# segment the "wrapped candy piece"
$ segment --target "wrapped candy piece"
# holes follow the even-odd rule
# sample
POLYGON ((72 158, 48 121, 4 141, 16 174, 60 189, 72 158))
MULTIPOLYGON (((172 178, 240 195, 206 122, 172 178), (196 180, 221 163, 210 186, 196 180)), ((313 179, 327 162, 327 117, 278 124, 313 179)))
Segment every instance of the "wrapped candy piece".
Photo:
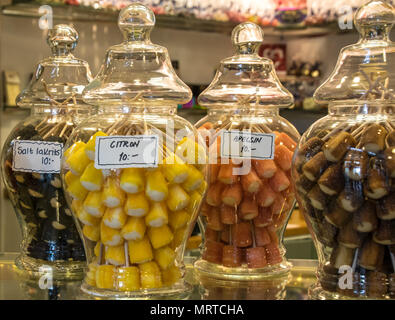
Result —
POLYGON ((272 190, 276 192, 281 192, 285 190, 290 186, 290 182, 287 176, 284 171, 280 170, 277 170, 273 177, 269 179, 269 183, 271 187, 272 190))
POLYGON ((155 170, 147 173, 146 180, 146 184, 145 191, 146 195, 150 200, 158 202, 163 201, 167 198, 168 194, 168 188, 167 183, 165 179, 160 170, 155 170))
MULTIPOLYGON (((107 136, 107 134, 101 131, 98 131, 92 136, 86 144, 85 148, 85 152, 87 156, 90 160, 94 161, 95 157, 96 138, 100 136, 107 136)), ((80 143, 82 142, 80 141, 73 145, 80 143)), ((81 144, 78 145, 81 147, 81 144)))
POLYGON ((88 271, 84 280, 87 284, 92 286, 96 286, 96 279, 97 263, 90 263, 88 266, 88 271))
POLYGON ((168 214, 166 204, 163 202, 153 202, 151 205, 150 211, 148 213, 145 217, 145 222, 147 226, 156 227, 160 227, 168 223, 168 214))
POLYGON ((366 151, 355 148, 351 148, 347 153, 344 159, 343 166, 344 172, 347 177, 353 180, 357 180, 358 181, 362 180, 366 177, 368 168, 369 157, 366 151))
POLYGON ((138 193, 144 190, 145 181, 144 177, 144 173, 143 169, 139 168, 124 168, 122 171, 120 178, 120 188, 127 193, 133 194, 138 193))
POLYGON ((74 175, 81 176, 85 169, 88 165, 90 163, 90 159, 88 157, 85 152, 86 145, 84 144, 85 145, 79 147, 67 157, 66 162, 70 170, 74 175))
POLYGON ((82 208, 82 209, 77 212, 77 216, 80 221, 85 225, 91 226, 95 226, 99 225, 101 220, 100 219, 93 216, 88 213, 82 208))
POLYGON ((369 271, 367 277, 367 295, 371 298, 382 298, 387 294, 388 290, 388 283, 387 274, 382 272, 374 271, 369 271))
POLYGON ((238 182, 239 178, 237 175, 234 175, 234 169, 236 166, 231 162, 227 164, 221 164, 218 174, 217 179, 221 182, 227 185, 233 184, 237 182, 238 182))
POLYGON ((302 176, 301 174, 297 180, 296 179, 295 186, 296 190, 302 194, 305 195, 314 187, 315 183, 307 178, 303 173, 302 176))
POLYGON ((204 147, 195 142, 195 140, 188 137, 184 137, 178 144, 176 148, 176 154, 186 162, 186 163, 191 164, 195 164, 197 165, 206 163, 206 151, 204 147))
POLYGON ((270 185, 267 181, 263 180, 263 184, 261 190, 257 193, 256 198, 257 204, 261 207, 270 207, 273 203, 276 198, 276 192, 273 191, 270 185))
POLYGON ((287 171, 291 169, 292 160, 293 152, 288 149, 285 145, 281 144, 275 146, 274 156, 275 162, 282 170, 287 171))
POLYGON ((375 200, 380 199, 387 195, 390 191, 388 178, 386 172, 384 161, 385 160, 375 157, 371 159, 371 166, 368 171, 368 183, 363 187, 366 187, 364 191, 366 195, 370 198, 375 200))
POLYGON ((134 266, 130 266, 128 267, 118 267, 117 270, 115 277, 116 288, 121 291, 135 291, 140 289, 140 272, 138 267, 134 266))
POLYGON ((221 217, 219 208, 214 207, 213 206, 207 216, 207 227, 213 230, 218 231, 222 231, 224 227, 223 223, 221 221, 221 217))
POLYGON ((172 264, 174 261, 175 257, 175 253, 170 247, 166 246, 153 251, 155 260, 161 269, 164 270, 168 269, 172 264))
POLYGON ((382 220, 391 220, 395 219, 395 193, 391 193, 386 197, 382 199, 378 205, 377 216, 382 220))
POLYGON ((148 229, 148 236, 154 249, 158 249, 159 248, 167 245, 171 243, 173 239, 173 234, 168 226, 166 224, 160 227, 152 227, 148 229))
POLYGON ((147 236, 146 236, 141 240, 134 240, 128 241, 128 250, 130 263, 134 264, 135 263, 139 264, 144 263, 150 261, 154 258, 151 244, 147 236))
POLYGON ((92 226, 88 225, 84 225, 82 231, 84 236, 91 241, 95 242, 100 240, 100 224, 92 226))
POLYGON ((189 203, 190 199, 190 197, 184 190, 181 186, 176 184, 169 187, 167 203, 168 208, 172 211, 177 211, 186 208, 189 203))
POLYGON ((88 190, 84 188, 79 179, 79 177, 74 176, 77 177, 73 179, 68 186, 66 190, 70 196, 74 199, 81 200, 83 201, 87 195, 88 194, 88 190))
POLYGON ((395 147, 391 147, 386 149, 385 148, 384 154, 386 167, 389 173, 389 175, 393 180, 395 177, 395 147))
POLYGON ((230 206, 237 206, 241 203, 243 195, 242 187, 240 183, 236 183, 232 185, 227 185, 224 189, 221 195, 221 199, 223 204, 230 206))
POLYGON ((100 255, 101 247, 103 246, 100 241, 98 241, 95 246, 94 249, 94 255, 97 257, 101 256, 100 255))
POLYGON ((184 227, 179 229, 174 230, 173 239, 170 245, 170 247, 174 250, 180 246, 183 242, 185 237, 187 236, 186 232, 187 226, 184 227))
POLYGON ((218 236, 219 232, 216 231, 209 228, 206 228, 205 232, 205 236, 204 236, 206 241, 210 241, 209 240, 213 241, 217 241, 219 237, 218 236))
POLYGON ((352 180, 346 180, 343 191, 340 194, 338 200, 343 209, 349 212, 354 212, 360 208, 364 201, 363 186, 362 181, 352 180))
POLYGON ((236 222, 237 215, 236 210, 234 207, 223 205, 220 209, 220 219, 222 224, 229 225, 235 224, 236 222))
POLYGON ((374 153, 375 154, 379 152, 384 150, 385 146, 385 139, 388 132, 387 131, 384 127, 378 124, 374 123, 370 125, 362 132, 362 134, 360 138, 360 145, 368 152, 374 153))
POLYGON ((114 287, 114 280, 116 268, 114 266, 110 265, 99 265, 97 266, 96 275, 96 285, 98 288, 107 289, 113 289, 114 287))
POLYGON ((140 240, 144 237, 146 229, 144 218, 140 217, 128 217, 128 218, 125 224, 122 228, 121 233, 122 237, 126 240, 140 240))
POLYGON ((384 245, 395 245, 395 220, 379 220, 379 224, 377 229, 376 230, 373 235, 373 240, 377 243, 384 245))
POLYGON ((188 192, 191 192, 200 188, 200 186, 204 183, 204 179, 205 179, 201 171, 199 171, 196 167, 192 165, 188 165, 188 176, 187 178, 182 184, 183 189, 188 192))
POLYGON ((249 222, 241 222, 234 225, 232 225, 232 236, 233 242, 237 247, 244 248, 250 246, 252 243, 251 226, 249 222))
POLYGON ((277 167, 274 161, 269 159, 267 160, 252 160, 252 164, 258 176, 262 179, 267 179, 272 178, 276 171, 277 171, 277 167))
POLYGON ((266 257, 267 255, 267 251, 265 247, 255 247, 253 248, 247 248, 246 251, 246 256, 247 264, 249 268, 263 268, 267 266, 268 262, 266 257))
POLYGON ((225 245, 227 246, 223 246, 222 260, 222 264, 227 267, 238 267, 242 265, 242 258, 243 252, 241 248, 236 247, 232 245, 225 245))
POLYGON ((100 238, 102 243, 107 246, 117 246, 122 244, 123 242, 123 238, 122 238, 120 230, 111 228, 105 225, 103 221, 100 224, 100 238))
POLYGON ((64 177, 65 181, 67 187, 71 184, 74 179, 78 179, 78 176, 74 175, 71 171, 68 171, 65 175, 64 177))
POLYGON ((267 245, 272 242, 272 240, 268 231, 267 228, 263 227, 259 227, 255 226, 254 230, 255 234, 255 238, 256 244, 258 247, 262 247, 267 245))
POLYGON ((209 240, 207 242, 206 240, 205 250, 202 257, 207 261, 213 263, 217 264, 221 264, 222 262, 222 257, 224 244, 220 242, 209 240))
POLYGON ((353 222, 349 221, 340 231, 338 235, 338 243, 346 247, 354 249, 360 247, 362 243, 363 237, 362 235, 353 228, 353 222))
POLYGON ((253 193, 257 193, 261 188, 262 187, 262 183, 260 179, 253 168, 252 167, 248 174, 244 175, 242 175, 240 180, 241 182, 242 187, 245 192, 253 193))
POLYGON ((352 219, 353 223, 353 227, 356 231, 363 232, 365 233, 374 231, 377 228, 378 224, 378 220, 376 214, 376 208, 375 204, 371 201, 365 201, 359 210, 356 211, 353 215, 352 219))
POLYGON ((364 243, 359 257, 359 265, 364 268, 368 270, 375 270, 382 265, 382 264, 384 257, 384 249, 385 247, 377 243, 371 239, 367 239, 364 243))
POLYGON ((202 194, 204 194, 204 192, 202 193, 197 192, 199 191, 193 191, 190 195, 190 201, 185 209, 189 214, 193 214, 200 204, 202 199, 202 194))
POLYGON ((221 182, 214 182, 216 183, 210 185, 207 192, 206 200, 207 204, 214 207, 218 207, 221 205, 222 201, 222 200, 221 196, 225 187, 221 182))
POLYGON ((80 181, 84 188, 90 191, 100 191, 103 183, 103 178, 102 171, 95 168, 93 162, 92 162, 88 164, 80 178, 80 181))
POLYGON ((107 208, 103 217, 103 222, 107 227, 115 229, 120 229, 125 225, 127 218, 127 216, 124 211, 122 207, 119 207, 115 208, 107 208))
POLYGON ((293 151, 296 149, 297 145, 297 143, 287 134, 283 132, 279 133, 276 133, 275 145, 282 145, 286 146, 289 150, 293 151))
POLYGON ((187 164, 180 158, 177 155, 173 154, 164 159, 161 168, 164 176, 169 183, 173 183, 178 184, 183 183, 188 178, 189 172, 187 164))
POLYGON ((160 288, 162 285, 162 278, 160 269, 156 262, 150 261, 152 262, 147 262, 139 265, 140 276, 141 286, 144 289, 156 288, 160 288))
POLYGON ((162 270, 162 277, 163 285, 168 286, 170 286, 178 282, 181 277, 181 273, 179 269, 174 265, 171 266, 165 270, 162 270))
POLYGON ((344 181, 344 177, 341 163, 340 163, 329 166, 328 168, 327 168, 319 179, 318 182, 319 188, 320 186, 321 191, 330 196, 336 195, 337 194, 343 189, 344 181))
POLYGON ((273 223, 273 218, 272 211, 270 207, 260 207, 258 216, 254 218, 253 222, 256 227, 264 227, 269 225, 273 223))
POLYGON ((97 218, 101 218, 103 216, 106 209, 104 205, 102 203, 102 192, 100 191, 92 191, 94 192, 89 192, 85 199, 83 203, 83 206, 84 210, 93 216, 97 218))
POLYGON ((255 200, 250 196, 244 196, 244 197, 240 205, 239 211, 239 215, 241 219, 246 220, 251 220, 257 217, 259 212, 258 211, 258 206, 255 200))
POLYGON ((68 159, 68 158, 79 149, 83 147, 86 147, 86 144, 82 141, 77 141, 71 146, 63 153, 63 157, 66 161, 66 164, 68 159))
POLYGON ((105 260, 110 264, 117 266, 125 265, 125 252, 124 245, 121 245, 117 246, 106 246, 104 251, 105 253, 105 260))
POLYGON ((117 178, 111 176, 106 178, 106 180, 103 187, 102 194, 102 200, 104 205, 109 208, 114 208, 122 206, 125 200, 125 195, 124 191, 120 188, 119 182, 117 178))
POLYGON ((179 210, 181 211, 170 212, 169 215, 169 224, 173 230, 176 230, 185 227, 189 221, 190 217, 190 216, 187 211, 183 210, 179 210))
POLYGON ((325 208, 324 215, 325 213, 325 219, 330 223, 335 226, 339 228, 347 224, 347 223, 352 217, 352 213, 349 212, 345 210, 339 205, 337 201, 335 201, 335 203, 330 204, 329 208, 325 208))
POLYGON ((323 193, 317 184, 311 189, 307 195, 307 197, 310 201, 311 205, 315 208, 322 211, 323 210, 325 209, 328 201, 328 196, 323 193))
POLYGON ((336 162, 340 161, 346 153, 350 147, 354 147, 356 144, 354 137, 349 133, 345 131, 341 131, 341 132, 337 134, 324 144, 323 149, 324 154, 327 160, 331 162, 336 162))
POLYGON ((132 194, 128 194, 127 197, 124 208, 126 214, 130 216, 141 217, 145 216, 148 213, 149 209, 149 202, 146 197, 144 192, 140 192, 142 193, 132 194))
POLYGON ((267 263, 270 265, 274 265, 279 263, 282 261, 282 257, 279 249, 277 245, 277 243, 272 242, 264 247, 266 250, 266 255, 267 263))

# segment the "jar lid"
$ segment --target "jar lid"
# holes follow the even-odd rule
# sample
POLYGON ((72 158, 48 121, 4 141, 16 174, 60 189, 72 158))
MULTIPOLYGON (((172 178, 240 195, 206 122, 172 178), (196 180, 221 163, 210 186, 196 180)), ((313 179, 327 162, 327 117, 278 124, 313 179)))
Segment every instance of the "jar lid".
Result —
POLYGON ((373 0, 364 5, 357 10, 354 17, 354 23, 360 35, 359 41, 355 44, 347 46, 341 50, 335 69, 330 76, 315 92, 314 97, 317 103, 339 102, 343 102, 351 100, 359 100, 353 102, 362 103, 368 101, 377 100, 390 103, 394 102, 395 96, 393 89, 395 88, 395 47, 393 42, 389 38, 390 32, 395 22, 395 11, 393 7, 385 1, 373 0))
POLYGON ((21 107, 25 107, 46 106, 50 105, 55 106, 61 103, 72 106, 78 103, 82 103, 82 92, 85 87, 92 79, 89 64, 85 61, 74 57, 72 53, 76 46, 78 41, 78 32, 71 26, 63 24, 59 24, 48 31, 47 42, 51 49, 53 55, 40 61, 37 66, 29 85, 17 96, 16 101, 17 105, 21 107))
POLYGON ((249 22, 245 22, 235 27, 232 32, 231 38, 236 51, 234 56, 222 60, 214 78, 208 88, 201 93, 198 99, 199 104, 209 107, 234 107, 240 105, 252 107, 261 106, 288 107, 292 105, 294 100, 292 95, 280 82, 275 71, 274 64, 270 59, 258 56, 258 50, 263 41, 263 30, 256 24, 249 22))
POLYGON ((119 12, 118 25, 124 37, 123 43, 110 47, 107 51, 104 62, 97 76, 86 88, 84 92, 84 101, 93 105, 106 104, 124 104, 129 102, 138 103, 167 103, 176 104, 189 102, 193 94, 188 86, 178 77, 173 68, 166 48, 152 43, 150 39, 150 34, 155 24, 155 15, 150 9, 140 3, 133 3, 119 12))

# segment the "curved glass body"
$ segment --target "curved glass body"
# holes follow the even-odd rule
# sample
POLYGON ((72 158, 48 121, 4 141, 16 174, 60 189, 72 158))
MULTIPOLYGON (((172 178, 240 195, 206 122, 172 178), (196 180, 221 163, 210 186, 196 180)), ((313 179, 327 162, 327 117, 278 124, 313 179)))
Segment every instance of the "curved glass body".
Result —
POLYGON ((299 136, 297 130, 286 120, 279 116, 279 108, 255 109, 250 108, 233 110, 213 109, 197 125, 209 148, 209 186, 205 202, 200 212, 205 230, 202 258, 194 264, 197 269, 208 276, 225 279, 234 279, 251 280, 281 274, 289 271, 290 265, 285 258, 285 250, 282 243, 285 227, 295 202, 294 193, 291 184, 291 161, 299 136), (239 158, 225 157, 221 152, 221 140, 224 136, 220 133, 232 131, 273 136, 273 159, 260 160, 253 157, 239 158))
POLYGON ((6 187, 20 223, 22 234, 21 254, 16 261, 17 266, 34 276, 42 276, 41 266, 45 265, 51 267, 55 279, 72 278, 81 278, 85 262, 85 256, 82 244, 63 193, 60 173, 48 173, 26 172, 13 169, 14 155, 14 144, 16 140, 33 141, 58 142, 64 144, 76 124, 82 118, 87 116, 87 109, 75 107, 72 112, 66 108, 58 108, 42 110, 35 108, 33 115, 17 125, 12 131, 5 142, 2 153, 1 164, 2 174, 6 187))
POLYGON ((395 262, 394 258, 395 238, 395 201, 394 185, 395 125, 394 106, 372 102, 371 104, 343 106, 330 106, 329 115, 314 123, 302 137, 294 158, 293 177, 300 207, 304 214, 316 246, 319 259, 319 267, 317 273, 319 283, 310 293, 316 298, 340 298, 345 297, 394 298, 395 262))
POLYGON ((124 108, 109 111, 107 106, 106 110, 86 121, 76 128, 68 141, 62 175, 64 179, 66 194, 72 208, 73 214, 78 222, 78 229, 83 238, 89 266, 82 288, 84 292, 101 297, 132 298, 169 297, 181 296, 189 290, 184 281, 184 271, 183 256, 187 240, 193 229, 206 187, 205 176, 205 149, 199 143, 196 129, 185 120, 175 115, 175 108, 163 107, 144 109, 133 109, 133 113, 123 113, 124 108), (100 136, 137 137, 142 135, 153 135, 159 137, 158 151, 159 165, 144 168, 130 167, 118 169, 95 169, 95 139, 100 136), (172 136, 173 124, 176 134, 172 136), (200 156, 202 165, 197 161, 200 156))

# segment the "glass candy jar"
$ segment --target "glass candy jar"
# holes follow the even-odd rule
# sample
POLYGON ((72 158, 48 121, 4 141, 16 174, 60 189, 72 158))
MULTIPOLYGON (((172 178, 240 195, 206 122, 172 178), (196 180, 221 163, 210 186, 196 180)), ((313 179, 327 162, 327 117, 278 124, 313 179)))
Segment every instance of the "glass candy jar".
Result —
POLYGON ((70 137, 64 159, 63 177, 65 182, 65 189, 74 214, 79 223, 79 231, 83 237, 89 266, 82 288, 84 292, 94 296, 109 298, 182 297, 190 288, 184 283, 184 271, 183 257, 187 239, 192 231, 206 186, 204 170, 206 155, 203 143, 199 142, 196 129, 187 121, 176 115, 177 104, 191 100, 191 91, 177 76, 171 65, 167 50, 150 42, 150 33, 155 23, 155 17, 151 10, 140 4, 132 4, 120 12, 118 24, 124 36, 124 43, 110 47, 100 72, 84 92, 84 101, 99 106, 98 114, 81 124, 70 137))
POLYGON ((257 51, 263 40, 263 33, 261 27, 249 22, 238 25, 232 32, 232 42, 236 49, 236 55, 223 60, 211 84, 199 97, 199 103, 208 107, 208 115, 196 124, 206 142, 209 152, 209 185, 205 202, 201 210, 201 217, 205 230, 202 258, 195 263, 195 267, 203 274, 212 277, 235 280, 251 280, 289 272, 290 265, 286 260, 282 240, 287 221, 295 202, 294 194, 291 183, 291 161, 299 136, 295 127, 279 115, 279 108, 292 106, 294 97, 279 83, 272 61, 258 56, 257 51))
POLYGON ((63 145, 77 123, 90 113, 91 108, 82 102, 81 95, 84 88, 91 80, 89 65, 84 61, 76 58, 71 54, 77 44, 78 33, 69 25, 58 25, 48 32, 47 40, 53 55, 40 61, 29 85, 17 98, 17 106, 32 108, 32 115, 15 127, 7 138, 3 147, 1 164, 3 179, 18 218, 22 232, 21 254, 16 260, 16 265, 34 277, 42 274, 40 267, 46 266, 45 273, 51 272, 54 279, 81 278, 85 260, 84 249, 63 193, 60 172, 63 145))
POLYGON ((395 165, 394 158, 395 152, 394 79, 395 46, 389 39, 389 33, 395 21, 395 10, 385 1, 371 1, 359 9, 355 15, 355 24, 360 34, 358 43, 345 47, 341 52, 335 69, 328 80, 314 94, 317 103, 329 103, 329 114, 312 125, 302 137, 294 158, 293 167, 293 177, 299 205, 304 214, 315 243, 319 259, 319 266, 317 272, 318 282, 310 291, 311 297, 319 299, 366 298, 395 298, 395 165))

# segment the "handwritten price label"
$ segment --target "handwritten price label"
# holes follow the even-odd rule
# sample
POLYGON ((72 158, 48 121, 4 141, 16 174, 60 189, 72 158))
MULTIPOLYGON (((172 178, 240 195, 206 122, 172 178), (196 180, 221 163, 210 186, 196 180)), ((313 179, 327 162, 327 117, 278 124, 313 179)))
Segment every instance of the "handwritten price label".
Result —
POLYGON ((138 136, 120 136, 98 137, 96 138, 95 159, 95 168, 100 169, 112 169, 136 167, 138 168, 157 167, 158 165, 158 155, 159 137, 156 135, 140 135, 138 136))
POLYGON ((13 140, 13 160, 12 169, 15 171, 26 172, 49 173, 60 173, 63 147, 63 143, 41 141, 19 140, 13 140))
POLYGON ((274 134, 255 133, 244 131, 228 131, 224 130, 221 134, 221 157, 226 158, 247 159, 262 160, 274 158, 275 138, 274 134))

